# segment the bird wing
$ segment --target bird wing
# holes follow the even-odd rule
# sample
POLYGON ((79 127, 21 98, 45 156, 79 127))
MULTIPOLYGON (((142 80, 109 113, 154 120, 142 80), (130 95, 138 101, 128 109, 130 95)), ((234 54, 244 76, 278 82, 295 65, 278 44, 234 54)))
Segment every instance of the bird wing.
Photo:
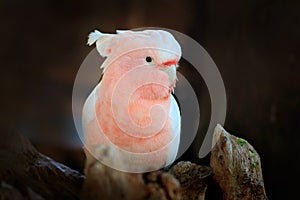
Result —
POLYGON ((171 101, 169 115, 171 127, 171 133, 174 139, 170 145, 169 150, 169 154, 166 162, 166 166, 172 163, 176 158, 179 146, 180 139, 181 125, 181 119, 179 107, 176 100, 172 94, 170 100, 171 101))
POLYGON ((93 120, 94 118, 95 120, 95 108, 96 92, 98 88, 101 84, 101 82, 99 82, 99 83, 93 90, 87 98, 84 104, 82 114, 82 118, 83 124, 87 124, 93 120))

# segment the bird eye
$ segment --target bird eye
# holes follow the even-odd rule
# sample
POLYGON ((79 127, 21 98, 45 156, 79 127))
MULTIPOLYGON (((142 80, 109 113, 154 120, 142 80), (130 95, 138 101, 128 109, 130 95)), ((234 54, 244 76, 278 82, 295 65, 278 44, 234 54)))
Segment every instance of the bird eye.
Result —
POLYGON ((147 56, 145 60, 147 61, 145 62, 151 63, 152 62, 152 58, 149 56, 147 56))

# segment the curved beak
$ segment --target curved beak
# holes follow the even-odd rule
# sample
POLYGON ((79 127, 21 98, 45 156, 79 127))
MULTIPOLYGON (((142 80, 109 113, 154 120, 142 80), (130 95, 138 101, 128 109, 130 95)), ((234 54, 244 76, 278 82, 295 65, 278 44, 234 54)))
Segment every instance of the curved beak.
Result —
POLYGON ((168 74, 169 78, 169 80, 170 86, 174 86, 177 79, 176 72, 177 66, 174 64, 170 64, 172 65, 164 66, 164 67, 159 70, 161 70, 168 74))

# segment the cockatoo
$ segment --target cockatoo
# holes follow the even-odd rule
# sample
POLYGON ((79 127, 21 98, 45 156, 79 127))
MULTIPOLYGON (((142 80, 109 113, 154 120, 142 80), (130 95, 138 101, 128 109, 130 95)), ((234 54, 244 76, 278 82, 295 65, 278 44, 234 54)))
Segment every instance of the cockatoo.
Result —
POLYGON ((156 170, 170 165, 176 158, 179 146, 181 122, 179 108, 177 103, 171 93, 174 89, 176 81, 176 71, 181 55, 181 48, 179 44, 169 32, 161 30, 127 31, 119 31, 115 34, 107 34, 96 30, 90 33, 87 44, 90 45, 96 43, 96 48, 100 55, 106 58, 101 67, 103 71, 102 79, 87 98, 83 108, 83 114, 82 119, 86 153, 92 154, 105 164, 111 167, 122 171, 133 172, 144 172, 156 170), (100 159, 95 149, 100 146, 105 147, 109 147, 112 155, 110 159, 100 159))

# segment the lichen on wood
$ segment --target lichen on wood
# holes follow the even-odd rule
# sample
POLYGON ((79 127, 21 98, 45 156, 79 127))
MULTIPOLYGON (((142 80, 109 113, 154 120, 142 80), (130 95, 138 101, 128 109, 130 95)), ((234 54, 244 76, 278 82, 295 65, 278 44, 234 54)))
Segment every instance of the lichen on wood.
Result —
POLYGON ((260 157, 252 145, 245 140, 234 136, 225 131, 220 125, 217 125, 214 132, 213 139, 213 148, 211 153, 211 157, 210 164, 212 168, 213 173, 213 177, 220 186, 222 188, 224 200, 259 199, 267 199, 266 193, 265 191, 263 178, 262 174, 260 157))

